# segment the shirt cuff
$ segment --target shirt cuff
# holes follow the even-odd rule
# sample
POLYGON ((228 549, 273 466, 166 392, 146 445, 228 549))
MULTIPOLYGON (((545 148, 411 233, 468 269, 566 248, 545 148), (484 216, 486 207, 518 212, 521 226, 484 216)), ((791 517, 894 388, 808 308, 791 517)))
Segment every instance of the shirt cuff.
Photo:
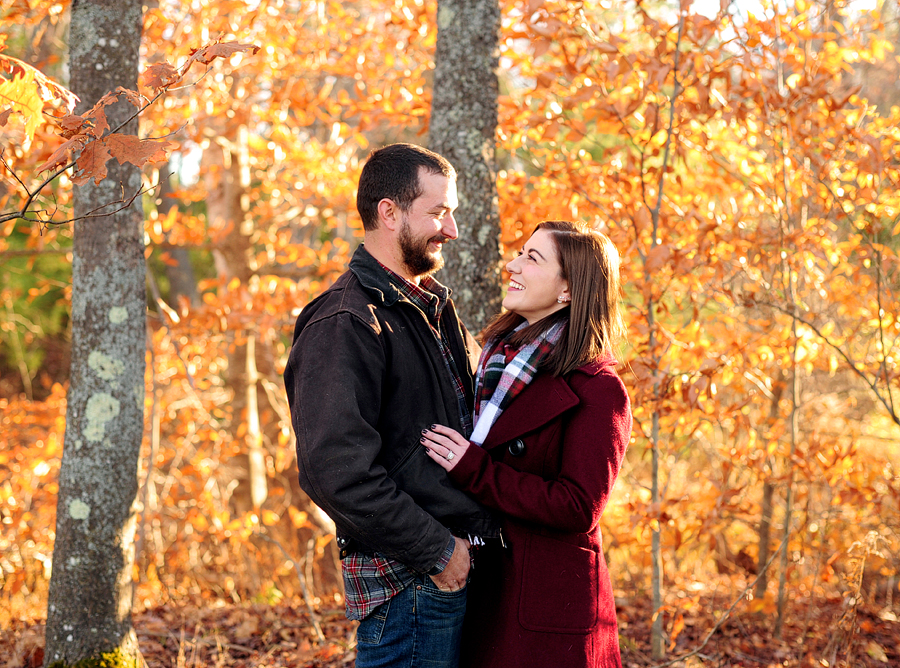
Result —
POLYGON ((451 535, 450 540, 443 553, 435 565, 426 573, 431 576, 437 575, 443 572, 450 560, 455 548, 455 538, 451 535))

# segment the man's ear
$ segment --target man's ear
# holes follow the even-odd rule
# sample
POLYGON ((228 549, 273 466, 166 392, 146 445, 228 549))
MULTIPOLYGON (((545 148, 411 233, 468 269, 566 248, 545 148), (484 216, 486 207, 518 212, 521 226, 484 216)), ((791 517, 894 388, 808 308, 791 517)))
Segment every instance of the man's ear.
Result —
POLYGON ((379 223, 389 230, 394 232, 399 227, 401 220, 401 212, 395 202, 386 197, 378 202, 377 208, 379 223))

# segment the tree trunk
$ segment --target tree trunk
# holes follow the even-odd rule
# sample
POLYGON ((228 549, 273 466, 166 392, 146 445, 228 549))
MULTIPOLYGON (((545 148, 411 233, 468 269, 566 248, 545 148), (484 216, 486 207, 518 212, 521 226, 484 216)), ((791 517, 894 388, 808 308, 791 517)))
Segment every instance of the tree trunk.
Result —
MULTIPOLYGON (((169 249, 168 253, 172 261, 165 264, 165 272, 169 283, 168 302, 176 311, 179 307, 179 297, 184 296, 193 307, 200 303, 200 296, 194 271, 192 265, 189 250, 179 247, 169 249)), ((167 163, 159 169, 159 198, 157 202, 157 209, 160 217, 164 218, 174 209, 178 206, 176 199, 170 196, 174 190, 171 181, 173 177, 171 169, 171 163, 167 163)))
MULTIPOLYGON (((136 665, 141 660, 131 619, 133 548, 139 452, 143 433, 145 354, 145 269, 141 203, 139 198, 119 212, 74 223, 71 384, 68 392, 64 454, 60 473, 55 546, 48 604, 45 665, 117 653, 121 665, 136 665)), ((136 90, 142 22, 141 3, 137 0, 74 0, 69 38, 71 87, 81 100, 77 114, 86 111, 105 93, 119 86, 136 90)), ((74 214, 76 218, 140 189, 141 175, 137 167, 110 162, 106 181, 74 188, 74 214)), ((130 104, 120 103, 106 109, 110 125, 113 129, 135 112, 130 104)), ((137 134, 137 120, 132 120, 121 132, 137 134)))
MULTIPOLYGON (((651 655, 654 660, 661 660, 665 655, 666 649, 664 636, 663 597, 663 571, 660 530, 658 515, 652 524, 651 543, 651 591, 653 611, 651 630, 651 655)), ((652 463, 651 486, 651 501, 657 508, 661 507, 661 500, 659 486, 660 451, 659 444, 660 411, 654 410, 652 418, 652 438, 651 447, 652 463)), ((659 395, 658 381, 654 381, 655 396, 659 395)), ((654 342, 651 331, 651 350, 654 342)), ((652 309, 647 312, 652 314, 652 309)))
POLYGON ((460 236, 445 249, 446 265, 439 277, 455 291, 455 300, 464 323, 475 332, 480 331, 491 317, 499 312, 502 300, 499 239, 500 232, 495 160, 495 140, 498 112, 498 36, 500 24, 500 10, 498 0, 438 0, 438 31, 429 146, 449 160, 458 172, 459 209, 456 215, 460 236))
MULTIPOLYGON (((757 569, 759 574, 754 593, 757 599, 764 599, 768 586, 768 571, 766 567, 769 561, 770 552, 771 529, 773 514, 773 497, 775 489, 775 484, 772 479, 775 474, 775 462, 773 457, 769 457, 767 466, 770 476, 764 481, 761 505, 761 515, 758 535, 759 539, 757 569)), ((785 389, 785 380, 783 374, 775 381, 770 402, 768 425, 779 419, 779 404, 785 389)), ((763 442, 764 438, 760 431, 760 437, 763 442)))
POLYGON ((777 602, 777 615, 774 630, 774 637, 781 641, 784 626, 787 598, 786 594, 787 572, 789 565, 790 546, 789 542, 792 530, 794 492, 793 488, 794 476, 794 460, 797 449, 799 434, 800 385, 799 372, 800 366, 798 362, 799 350, 799 337, 797 332, 798 328, 796 316, 798 312, 797 299, 791 279, 791 294, 795 316, 792 325, 792 332, 794 336, 792 367, 792 401, 790 443, 790 450, 787 464, 789 468, 787 483, 783 532, 783 546, 780 558, 780 567, 777 602))
MULTIPOLYGON (((254 273, 252 241, 253 222, 247 211, 247 193, 250 186, 248 147, 249 135, 245 125, 231 131, 230 141, 210 145, 203 155, 208 190, 207 213, 215 247, 213 255, 218 276, 225 283, 236 277, 243 289, 247 288, 254 273)), ((231 339, 228 355, 227 385, 233 390, 231 425, 234 434, 242 423, 247 425, 247 452, 232 458, 236 478, 240 481, 229 500, 238 514, 259 508, 268 494, 262 434, 259 427, 260 399, 258 392, 259 375, 257 345, 262 353, 267 342, 256 333, 248 333, 245 340, 241 332, 229 332, 231 339)))
POLYGON ((771 525, 773 514, 773 501, 774 485, 771 480, 765 480, 763 487, 763 493, 761 505, 761 516, 758 535, 758 553, 757 566, 759 575, 753 595, 758 599, 764 599, 768 585, 768 572, 766 568, 769 558, 769 549, 771 525))

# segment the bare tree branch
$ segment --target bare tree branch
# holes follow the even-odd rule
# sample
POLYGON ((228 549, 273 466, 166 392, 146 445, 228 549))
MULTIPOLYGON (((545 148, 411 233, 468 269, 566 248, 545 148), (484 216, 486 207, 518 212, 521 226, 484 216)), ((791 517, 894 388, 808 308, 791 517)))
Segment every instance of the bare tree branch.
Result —
POLYGON ((900 426, 900 415, 894 410, 890 386, 888 385, 887 390, 890 401, 884 397, 878 387, 855 362, 851 359, 846 351, 826 336, 815 324, 777 303, 761 301, 754 301, 755 304, 772 308, 795 319, 812 330, 823 342, 837 352, 844 360, 850 368, 869 388, 886 409, 893 422, 900 426))

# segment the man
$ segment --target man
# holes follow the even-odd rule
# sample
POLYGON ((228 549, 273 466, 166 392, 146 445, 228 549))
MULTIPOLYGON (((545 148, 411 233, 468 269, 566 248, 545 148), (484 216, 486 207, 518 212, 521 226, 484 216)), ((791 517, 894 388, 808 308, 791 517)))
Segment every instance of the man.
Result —
POLYGON ((420 443, 422 430, 439 422, 470 434, 477 345, 458 319, 447 289, 430 276, 442 266, 441 246, 459 235, 453 214, 458 205, 455 170, 443 157, 413 144, 394 144, 372 152, 362 170, 356 203, 365 229, 364 244, 357 249, 345 274, 303 310, 297 321, 285 381, 296 438, 301 487, 336 522, 349 618, 359 620, 356 668, 439 666, 454 668, 458 663, 458 644, 465 608, 465 588, 469 567, 469 537, 492 538, 499 534, 491 514, 451 485, 444 470, 429 458, 420 443))

